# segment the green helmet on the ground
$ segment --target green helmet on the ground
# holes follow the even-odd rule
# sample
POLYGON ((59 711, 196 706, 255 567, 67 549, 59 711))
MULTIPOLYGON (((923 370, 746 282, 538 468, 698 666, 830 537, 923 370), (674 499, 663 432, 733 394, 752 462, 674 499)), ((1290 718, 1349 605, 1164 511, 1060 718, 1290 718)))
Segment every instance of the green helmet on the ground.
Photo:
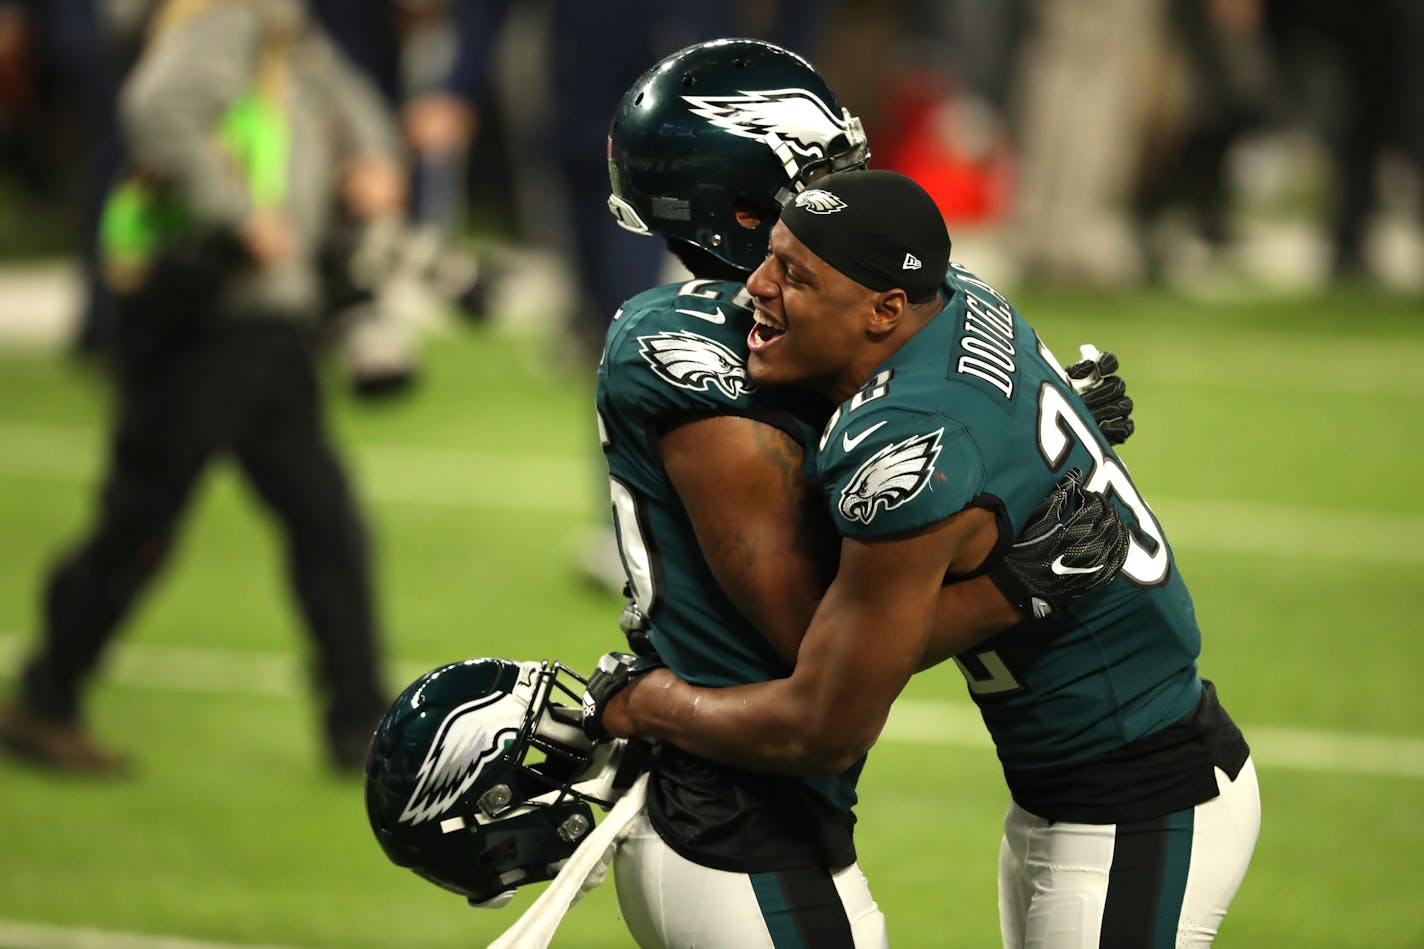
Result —
POLYGON ((420 677, 399 696, 374 734, 366 766, 366 805, 373 832, 389 860, 478 904, 502 903, 518 886, 550 879, 595 824, 589 801, 607 806, 609 802, 573 787, 596 764, 593 747, 578 724, 581 679, 567 685, 560 678, 571 675, 563 665, 485 658, 445 665, 420 677), (560 693, 574 704, 562 705, 553 700, 560 693))

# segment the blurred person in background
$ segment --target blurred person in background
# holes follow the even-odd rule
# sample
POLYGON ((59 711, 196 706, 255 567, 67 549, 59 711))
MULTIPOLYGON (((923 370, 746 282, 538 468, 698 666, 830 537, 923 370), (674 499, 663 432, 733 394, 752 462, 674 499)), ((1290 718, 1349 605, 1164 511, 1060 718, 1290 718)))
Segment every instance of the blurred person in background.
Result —
MULTIPOLYGON (((870 137, 876 142, 876 164, 914 177, 935 199, 950 226, 961 236, 973 228, 1001 226, 1013 196, 1013 144, 1010 132, 1008 104, 1009 83, 1028 4, 1025 0, 904 0, 894 18, 880 28, 894 31, 888 42, 895 42, 901 52, 891 67, 876 63, 873 81, 875 106, 863 112, 870 137)), ((834 70, 844 69, 857 29, 852 29, 834 70)), ((866 25, 874 17, 885 19, 885 7, 862 13, 866 25)))
POLYGON ((1151 280, 1166 278, 1174 266, 1174 247, 1163 238, 1161 226, 1170 214, 1178 211, 1215 260, 1231 250, 1237 236, 1232 217, 1232 195, 1227 165, 1231 150, 1247 135, 1282 121, 1279 77, 1265 39, 1259 0, 1168 0, 1166 32, 1160 39, 1160 64, 1146 90, 1135 204, 1144 275, 1151 280))
POLYGON ((1378 189, 1381 156, 1394 149, 1414 173, 1418 205, 1412 210, 1415 221, 1424 224, 1424 76, 1424 5, 1416 0, 1368 0, 1344 5, 1333 0, 1252 0, 1262 8, 1265 28, 1298 106, 1327 146, 1332 177, 1328 227, 1333 277, 1347 279, 1372 276, 1367 250, 1368 227, 1384 196, 1378 189))
POLYGON ((437 323, 453 305, 471 319, 486 317, 490 280, 476 255, 465 246, 467 168, 462 150, 426 147, 419 104, 448 71, 455 51, 456 0, 308 0, 312 14, 346 55, 378 88, 392 110, 401 116, 409 146, 408 212, 399 233, 389 240, 394 266, 437 295, 417 322, 437 323))
POLYGON ((1106 288, 1120 287, 1135 281, 1141 273, 1131 208, 1134 197, 1145 82, 1156 67, 1154 55, 1163 26, 1168 0, 1041 0, 1033 9, 1018 60, 1014 98, 1019 147, 1019 175, 1012 244, 1024 281, 1106 288))
POLYGON ((121 772, 126 761, 93 738, 83 719, 81 691, 131 607, 164 565, 196 483, 211 459, 229 453, 284 529, 290 580, 314 648, 326 749, 334 767, 359 771, 372 729, 386 709, 366 531, 351 486, 327 431, 312 348, 321 305, 317 258, 338 211, 361 219, 396 213, 404 200, 404 173, 392 117, 370 84, 341 58, 296 0, 168 0, 153 15, 146 48, 122 91, 121 107, 132 167, 107 202, 104 221, 105 271, 118 299, 117 408, 106 472, 92 529, 49 573, 43 590, 42 636, 24 666, 18 692, 0 711, 0 742, 46 766, 93 773, 121 772))
POLYGON ((73 345, 79 355, 96 355, 105 350, 113 330, 113 301, 102 279, 97 227, 103 200, 120 166, 122 154, 116 94, 123 58, 113 35, 106 29, 101 0, 0 0, 0 128, 15 132, 16 119, 27 125, 36 140, 22 149, 28 157, 27 187, 33 190, 44 178, 59 200, 69 185, 62 176, 77 164, 80 207, 74 231, 79 238, 84 287, 73 345), (65 119, 69 119, 78 135, 66 134, 65 119))

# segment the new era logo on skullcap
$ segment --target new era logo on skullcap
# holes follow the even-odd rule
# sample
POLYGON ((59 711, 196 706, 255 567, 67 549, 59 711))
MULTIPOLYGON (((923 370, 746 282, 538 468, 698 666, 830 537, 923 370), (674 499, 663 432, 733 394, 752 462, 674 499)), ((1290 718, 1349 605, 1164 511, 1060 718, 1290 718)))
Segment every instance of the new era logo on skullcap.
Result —
POLYGON ((921 261, 911 253, 906 253, 902 267, 903 270, 917 270, 921 269, 922 265, 921 261))
POLYGON ((813 214, 829 214, 844 210, 847 206, 839 197, 827 191, 815 189, 803 192, 796 196, 794 203, 796 207, 805 209, 813 214))

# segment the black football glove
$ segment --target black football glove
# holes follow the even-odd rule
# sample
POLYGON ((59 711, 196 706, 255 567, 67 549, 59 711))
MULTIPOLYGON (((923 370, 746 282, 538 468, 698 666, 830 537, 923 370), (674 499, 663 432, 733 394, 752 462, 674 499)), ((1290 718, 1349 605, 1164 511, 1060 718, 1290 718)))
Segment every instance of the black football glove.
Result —
POLYGON ((1110 445, 1121 445, 1134 433, 1135 424, 1131 416, 1134 406, 1133 400, 1125 394, 1125 383, 1117 373, 1119 366, 1118 358, 1111 352, 1100 353, 1090 344, 1080 347, 1082 359, 1066 368, 1070 382, 1093 416, 1096 423, 1110 445))
POLYGON ((638 677, 654 669, 664 667, 663 663, 655 657, 638 656, 620 652, 610 652, 601 658, 596 669, 588 679, 582 699, 582 728, 589 738, 599 741, 613 737, 603 726, 603 715, 609 701, 638 677))
POLYGON ((1028 617, 1041 618, 1063 607, 1069 600, 1097 589, 1116 577, 1127 557, 1130 537, 1128 527, 1104 495, 1082 490, 1082 470, 1073 467, 1029 517, 1019 537, 1007 555, 985 572, 1011 603, 1028 617))

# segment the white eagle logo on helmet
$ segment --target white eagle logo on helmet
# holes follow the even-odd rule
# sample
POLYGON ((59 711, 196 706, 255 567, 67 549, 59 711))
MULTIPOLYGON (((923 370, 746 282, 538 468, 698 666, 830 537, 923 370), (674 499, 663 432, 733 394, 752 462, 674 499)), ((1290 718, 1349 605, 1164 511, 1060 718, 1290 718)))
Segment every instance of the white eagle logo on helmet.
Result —
POLYGON ((747 377, 744 359, 719 342, 689 331, 669 331, 650 336, 639 337, 640 353, 660 378, 678 387, 695 391, 706 391, 713 385, 730 399, 755 390, 756 386, 747 377))
POLYGON ((417 786, 397 820, 417 824, 443 814, 474 785, 484 767, 499 756, 517 737, 527 712, 532 681, 527 674, 532 669, 537 672, 537 664, 527 664, 520 681, 513 692, 497 691, 461 705, 449 713, 441 724, 417 775, 417 786))
POLYGON ((835 213, 848 207, 839 197, 832 193, 821 189, 813 189, 801 193, 796 196, 794 203, 796 207, 805 209, 815 214, 828 214, 835 213))
POLYGON ((826 157, 826 144, 837 136, 849 134, 848 122, 834 114, 824 101, 806 89, 790 88, 764 91, 741 91, 738 95, 715 96, 683 96, 693 113, 737 136, 763 141, 772 133, 803 157, 826 157))
POLYGON ((888 446, 877 452, 858 469, 842 491, 839 503, 840 513, 849 520, 868 524, 880 509, 892 510, 911 500, 928 484, 941 448, 943 427, 933 432, 916 436, 888 446))

